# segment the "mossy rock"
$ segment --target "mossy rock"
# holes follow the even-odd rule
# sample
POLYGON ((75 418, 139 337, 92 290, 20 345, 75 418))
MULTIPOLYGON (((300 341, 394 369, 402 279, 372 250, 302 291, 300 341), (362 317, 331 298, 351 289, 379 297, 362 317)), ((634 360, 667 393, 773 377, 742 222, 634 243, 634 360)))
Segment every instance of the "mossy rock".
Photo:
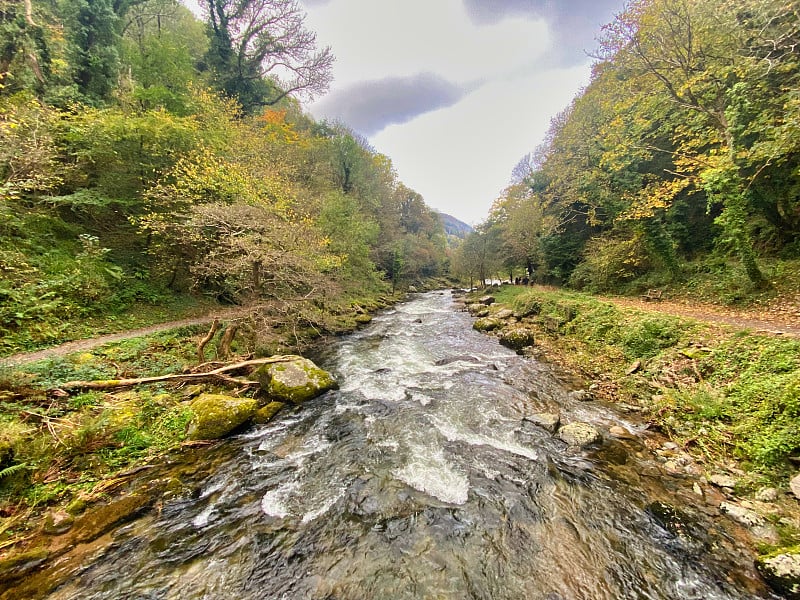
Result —
POLYGON ((258 424, 268 423, 280 410, 286 406, 286 404, 282 402, 274 401, 269 403, 265 406, 258 409, 254 414, 253 421, 258 424))
POLYGON ((364 313, 361 313, 356 315, 354 319, 356 323, 361 324, 367 324, 371 322, 372 321, 372 317, 368 314, 364 313))
POLYGON ((320 368, 311 361, 304 358, 299 358, 295 360, 265 365, 259 368, 254 374, 255 379, 260 383, 261 387, 268 395, 273 400, 286 403, 299 404, 320 395, 329 390, 338 388, 338 385, 330 373, 320 368))
POLYGON ((795 546, 775 553, 759 557, 756 562, 757 568, 775 590, 792 600, 800 600, 800 547, 795 546))
POLYGON ((15 554, 0 560, 0 578, 5 579, 15 579, 20 577, 35 569, 45 562, 49 556, 49 551, 44 548, 38 548, 15 554))
POLYGON ((109 503, 89 510, 75 520, 70 535, 70 543, 81 543, 91 541, 99 537, 108 531, 116 524, 130 520, 152 503, 152 498, 145 494, 134 493, 109 503))
POLYGON ((195 414, 189 426, 188 438, 192 440, 217 439, 225 436, 246 422, 253 417, 258 407, 257 401, 252 398, 241 398, 218 394, 202 394, 190 404, 190 410, 195 414))
POLYGON ((489 317, 486 317, 477 319, 473 325, 473 329, 482 332, 486 332, 496 330, 502 326, 502 322, 497 319, 489 317))
POLYGON ((510 327, 501 331, 499 338, 501 344, 516 351, 519 351, 526 347, 535 345, 535 337, 534 333, 531 329, 524 327, 510 327))

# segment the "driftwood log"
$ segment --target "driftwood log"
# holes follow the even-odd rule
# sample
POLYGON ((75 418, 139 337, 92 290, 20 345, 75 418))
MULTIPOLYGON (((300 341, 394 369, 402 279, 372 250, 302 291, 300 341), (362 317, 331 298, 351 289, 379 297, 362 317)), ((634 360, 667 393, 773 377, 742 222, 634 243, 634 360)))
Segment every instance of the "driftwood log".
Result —
POLYGON ((172 381, 199 381, 215 379, 238 384, 257 385, 257 382, 230 377, 229 373, 246 368, 270 364, 295 361, 302 358, 296 355, 281 355, 264 358, 248 360, 223 366, 208 372, 194 373, 187 373, 138 378, 113 380, 77 381, 69 381, 58 387, 66 391, 84 389, 100 390, 134 386, 138 385, 172 381))

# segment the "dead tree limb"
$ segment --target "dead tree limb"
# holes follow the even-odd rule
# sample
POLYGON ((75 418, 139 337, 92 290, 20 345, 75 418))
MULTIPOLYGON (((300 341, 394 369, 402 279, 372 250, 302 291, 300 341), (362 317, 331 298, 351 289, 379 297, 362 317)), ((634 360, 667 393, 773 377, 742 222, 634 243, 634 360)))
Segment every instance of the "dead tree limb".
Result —
MULTIPOLYGON (((233 379, 226 374, 238 370, 261 365, 295 361, 302 358, 296 355, 282 355, 265 358, 248 360, 224 366, 205 373, 188 373, 139 378, 112 380, 78 381, 71 381, 63 384, 58 388, 64 390, 89 389, 100 390, 171 381, 199 381, 209 379, 219 379, 229 382, 233 379)), ((235 379, 237 384, 257 385, 257 382, 235 379)))
POLYGON ((220 327, 220 319, 216 316, 209 331, 204 338, 202 338, 198 344, 197 350, 198 358, 198 364, 201 364, 205 362, 205 352, 204 354, 205 347, 213 338, 216 333, 220 327))
POLYGON ((226 359, 230 356, 232 343, 239 327, 238 323, 231 322, 222 334, 217 350, 217 359, 226 359))

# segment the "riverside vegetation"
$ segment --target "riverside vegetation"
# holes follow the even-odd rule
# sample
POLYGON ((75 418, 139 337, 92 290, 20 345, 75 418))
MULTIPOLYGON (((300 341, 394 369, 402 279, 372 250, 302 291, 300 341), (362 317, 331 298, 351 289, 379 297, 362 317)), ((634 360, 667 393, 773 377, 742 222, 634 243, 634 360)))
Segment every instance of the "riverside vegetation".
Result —
MULTIPOLYGON (((728 512, 751 529, 763 561, 779 555, 796 555, 800 541, 800 509, 796 490, 790 489, 789 481, 798 476, 800 440, 800 339, 764 334, 659 313, 619 307, 585 294, 554 289, 504 285, 490 290, 492 304, 472 303, 469 310, 479 317, 474 328, 497 335, 501 343, 578 374, 588 385, 587 399, 601 401, 635 417, 667 442, 649 444, 667 472, 713 483, 722 494, 697 497, 728 512)), ((798 591, 783 583, 779 588, 794 597, 798 591)))

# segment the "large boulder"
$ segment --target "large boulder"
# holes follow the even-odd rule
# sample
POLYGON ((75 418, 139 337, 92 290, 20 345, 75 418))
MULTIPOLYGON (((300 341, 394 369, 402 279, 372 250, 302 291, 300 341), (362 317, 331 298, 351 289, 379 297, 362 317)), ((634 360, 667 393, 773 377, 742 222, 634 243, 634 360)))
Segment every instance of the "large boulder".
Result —
POLYGON ((331 389, 336 389, 338 385, 330 373, 320 368, 308 359, 299 357, 293 360, 265 365, 256 370, 254 377, 272 400, 280 402, 298 404, 311 399, 331 389))
POLYGON ((601 440, 601 435, 594 427, 586 423, 580 422, 574 422, 564 426, 559 429, 558 434, 559 439, 571 446, 584 447, 595 443, 601 440))
POLYGON ((535 344, 535 336, 533 330, 522 326, 512 326, 502 330, 499 335, 499 340, 501 344, 516 351, 520 351, 524 348, 535 344))
POLYGON ((205 394, 201 395, 190 404, 190 410, 195 414, 189 426, 188 438, 194 440, 215 439, 223 437, 242 425, 253 417, 258 407, 258 402, 252 398, 243 398, 217 394, 205 394))
POLYGON ((757 561, 757 566, 760 572, 773 588, 790 599, 795 600, 800 599, 800 553, 793 552, 761 557, 757 561))

